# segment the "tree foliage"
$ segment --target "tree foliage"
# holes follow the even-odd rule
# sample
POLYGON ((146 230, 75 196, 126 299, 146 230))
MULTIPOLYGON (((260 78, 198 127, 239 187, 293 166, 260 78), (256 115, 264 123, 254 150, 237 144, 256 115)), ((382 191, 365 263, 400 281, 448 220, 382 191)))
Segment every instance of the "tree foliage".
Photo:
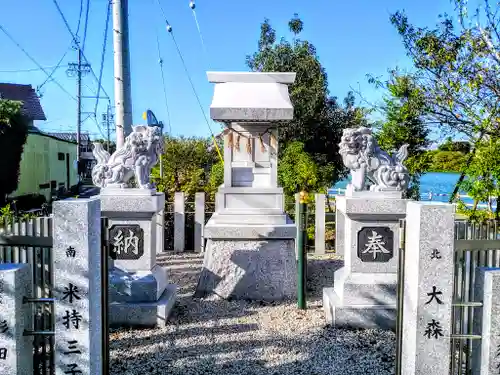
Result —
POLYGON ((448 137, 442 144, 438 146, 438 150, 441 151, 449 151, 460 152, 464 154, 467 154, 471 152, 471 146, 470 142, 466 141, 453 141, 451 137, 448 137))
MULTIPOLYGON (((192 201, 196 192, 206 190, 209 195, 214 193, 210 189, 216 190, 223 181, 211 176, 211 172, 219 161, 218 155, 216 151, 213 147, 213 142, 210 138, 186 137, 175 138, 166 136, 165 139, 165 152, 160 159, 163 164, 163 178, 160 178, 160 168, 159 164, 153 169, 152 174, 153 180, 156 184, 158 190, 164 192, 168 201, 173 200, 175 192, 184 192, 187 199, 192 201)), ((217 174, 218 178, 220 178, 220 173, 217 174)))
POLYGON ((457 8, 459 23, 453 22, 453 18, 446 14, 440 16, 442 20, 435 29, 412 26, 404 12, 397 12, 391 16, 391 21, 401 36, 407 53, 417 69, 413 76, 421 91, 421 98, 424 103, 428 122, 465 134, 474 139, 478 133, 489 135, 497 134, 499 129, 500 105, 499 101, 500 91, 500 83, 498 78, 500 74, 500 14, 491 10, 488 0, 485 1, 486 6, 469 16, 466 0, 453 0, 457 8))
POLYGON ((311 156, 304 151, 304 144, 296 141, 288 144, 280 160, 278 168, 278 175, 280 186, 282 186, 287 197, 292 197, 296 193, 302 191, 312 191, 319 192, 323 189, 319 184, 318 168, 311 156))
POLYGON ((474 204, 471 210, 462 206, 462 211, 473 217, 481 218, 481 213, 478 213, 476 209, 479 202, 488 202, 488 207, 485 213, 490 218, 500 219, 500 161, 500 137, 497 136, 481 141, 477 149, 476 155, 467 169, 467 177, 460 185, 461 189, 468 195, 474 199, 474 204), (494 198, 497 202, 497 208, 494 210, 491 203, 494 198))
MULTIPOLYGON (((296 81, 290 88, 290 95, 294 108, 294 120, 285 124, 279 124, 280 163, 288 146, 293 142, 300 142, 303 146, 303 151, 308 154, 317 169, 317 182, 313 185, 318 186, 329 187, 347 174, 338 151, 338 146, 343 128, 355 126, 366 123, 365 113, 362 109, 355 107, 354 95, 350 92, 342 104, 329 94, 327 75, 320 62, 314 45, 308 41, 299 39, 300 34, 304 26, 302 21, 296 13, 288 24, 290 31, 294 34, 291 42, 282 37, 277 43, 276 33, 267 18, 261 25, 257 51, 247 58, 247 65, 252 71, 267 72, 296 72, 296 81)), ((295 148, 294 153, 299 149, 295 148)))
POLYGON ((458 151, 446 151, 434 150, 432 151, 428 151, 427 155, 430 161, 427 171, 432 172, 456 172, 458 173, 465 169, 466 162, 467 164, 468 155, 462 152, 458 151))
MULTIPOLYGON (((465 167, 452 195, 453 199, 464 181, 465 175, 476 176, 474 161, 478 147, 486 147, 486 151, 480 154, 484 158, 492 154, 487 151, 491 146, 485 144, 499 134, 500 118, 500 13, 494 1, 484 0, 481 7, 472 10, 466 0, 452 0, 459 19, 455 23, 453 17, 446 14, 440 16, 441 20, 436 28, 423 28, 412 25, 404 12, 397 12, 391 16, 391 22, 399 32, 408 55, 412 60, 416 70, 412 76, 419 88, 421 99, 424 104, 426 123, 430 125, 437 125, 436 131, 446 130, 467 135, 474 146, 469 154, 465 167)), ((490 178, 485 175, 480 178, 484 180, 490 178)), ((483 169, 484 174, 492 172, 483 169)), ((487 183, 483 185, 487 192, 487 183)), ((493 160, 485 164, 493 164, 493 160)))
POLYGON ((395 153, 403 144, 408 144, 408 152, 409 156, 404 164, 408 169, 411 177, 410 186, 407 193, 407 197, 419 200, 420 196, 419 186, 421 174, 425 172, 428 168, 430 160, 426 151, 429 144, 429 131, 422 119, 423 113, 423 105, 419 89, 411 76, 403 74, 393 70, 388 81, 382 85, 387 89, 387 94, 384 98, 381 108, 385 118, 378 126, 377 139, 381 148, 390 153, 395 153))
POLYGON ((28 132, 28 126, 21 113, 21 102, 0 99, 0 150, 2 150, 2 156, 0 159, 0 204, 3 205, 8 194, 13 193, 17 188, 19 179, 20 167, 24 145, 26 143, 28 132))

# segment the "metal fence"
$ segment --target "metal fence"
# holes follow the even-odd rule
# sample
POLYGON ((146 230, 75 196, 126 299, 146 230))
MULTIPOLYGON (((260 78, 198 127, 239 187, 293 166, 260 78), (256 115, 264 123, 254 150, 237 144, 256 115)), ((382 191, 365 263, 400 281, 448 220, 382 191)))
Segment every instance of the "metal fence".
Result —
MULTIPOLYGON (((481 339, 481 334, 473 330, 474 313, 478 308, 482 307, 482 303, 475 300, 476 275, 478 267, 500 267, 500 234, 497 222, 489 221, 481 224, 463 220, 455 220, 454 271, 452 315, 451 352, 450 375, 470 375, 472 371, 472 341, 481 339)), ((401 362, 402 332, 402 317, 404 281, 404 270, 405 252, 404 248, 405 228, 405 219, 400 221, 400 235, 401 241, 399 254, 398 287, 396 335, 396 375, 401 374, 401 362)))
POLYGON ((463 220, 455 221, 455 258, 454 262, 455 268, 453 305, 452 312, 452 327, 451 344, 452 352, 451 375, 467 375, 471 373, 472 342, 481 338, 480 334, 473 332, 473 319, 478 307, 482 306, 482 302, 475 302, 475 288, 477 267, 500 267, 500 236, 497 221, 489 221, 482 224, 474 223, 463 220))
MULTIPOLYGON (((184 193, 175 193, 174 202, 166 202, 163 216, 164 236, 164 251, 201 251, 204 247, 205 239, 203 235, 203 228, 215 211, 215 203, 205 200, 204 194, 197 193, 194 201, 186 199, 184 193), (198 218, 204 218, 204 222, 202 222, 198 218)), ((335 247, 335 199, 324 194, 311 194, 309 203, 307 204, 306 223, 307 230, 306 251, 319 255, 334 251, 335 247)), ((285 202, 285 212, 295 221, 295 215, 297 210, 298 194, 295 202, 285 202)))
MULTIPOLYGON (((24 303, 30 303, 33 310, 33 320, 31 329, 25 331, 24 336, 33 336, 33 375, 55 375, 55 350, 54 329, 55 331, 53 288, 53 256, 52 217, 41 217, 4 225, 0 230, 0 263, 25 263, 31 265, 33 285, 33 296, 25 296, 24 303)), ((103 254, 107 254, 107 230, 108 222, 106 218, 101 218, 103 254)), ((108 342, 109 338, 106 320, 102 325, 107 328, 103 330, 103 340, 104 348, 109 348, 108 342)), ((107 306, 107 293, 103 293, 103 306, 107 306)), ((103 256, 105 270, 103 274, 107 274, 107 258, 103 256)), ((103 283, 103 290, 107 290, 107 276, 103 283)), ((103 356, 107 357, 108 353, 104 349, 103 356)), ((103 358, 104 362, 110 362, 103 358)))
POLYGON ((33 296, 26 296, 25 303, 37 301, 31 304, 34 318, 31 329, 23 334, 33 336, 33 375, 51 375, 55 373, 54 366, 54 309, 52 297, 52 267, 53 263, 52 254, 52 219, 48 216, 10 224, 6 224, 0 231, 0 263, 26 263, 31 266, 33 282, 33 296))

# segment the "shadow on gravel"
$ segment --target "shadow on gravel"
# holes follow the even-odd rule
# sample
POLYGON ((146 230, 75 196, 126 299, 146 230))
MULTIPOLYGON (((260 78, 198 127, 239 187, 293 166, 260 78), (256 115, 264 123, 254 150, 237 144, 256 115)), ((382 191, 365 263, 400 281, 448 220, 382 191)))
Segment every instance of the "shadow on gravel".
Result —
POLYGON ((307 266, 307 287, 308 297, 314 299, 322 299, 323 288, 328 287, 333 287, 334 283, 334 273, 338 270, 343 267, 343 260, 325 259, 308 259, 307 266))
POLYGON ((203 374, 230 375, 240 374, 285 375, 295 374, 320 375, 340 374, 347 375, 364 375, 369 374, 388 375, 394 373, 395 350, 393 333, 385 331, 340 330, 326 327, 313 334, 298 338, 287 338, 277 335, 273 338, 262 340, 231 341, 217 342, 201 345, 195 342, 191 345, 177 347, 166 344, 166 350, 142 353, 138 355, 127 355, 112 359, 112 374, 139 374, 147 371, 148 374, 194 375, 203 374))

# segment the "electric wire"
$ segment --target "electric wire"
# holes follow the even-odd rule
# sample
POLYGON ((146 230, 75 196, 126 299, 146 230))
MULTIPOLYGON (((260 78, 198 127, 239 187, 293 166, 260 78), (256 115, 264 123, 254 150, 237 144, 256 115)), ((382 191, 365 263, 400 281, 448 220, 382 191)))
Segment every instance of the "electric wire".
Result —
MULTIPOLYGON (((70 27, 68 22, 57 1, 58 0, 53 0, 54 5, 56 6, 57 10, 63 21, 68 31, 72 37, 76 48, 79 48, 79 44, 77 36, 74 34, 70 27)), ((89 69, 94 78, 98 81, 98 78, 95 73, 89 61, 82 50, 81 53, 82 57, 89 66, 89 69)), ((108 99, 110 97, 109 96, 101 84, 101 89, 108 99)))
MULTIPOLYGON (((30 68, 32 69, 27 69, 9 70, 0 70, 0 73, 25 73, 39 71, 43 69, 39 68, 30 68)), ((55 66, 52 66, 43 68, 44 69, 50 70, 51 69, 58 68, 55 66)))
POLYGON ((76 34, 78 36, 81 24, 82 15, 83 11, 83 1, 85 0, 80 0, 79 16, 78 19, 77 27, 75 35, 76 34))
MULTIPOLYGON (((48 76, 50 76, 46 69, 41 66, 11 35, 1 24, 0 26, 0 30, 19 48, 36 66, 48 76)), ((66 90, 57 80, 53 79, 52 78, 52 82, 53 82, 72 99, 76 101, 77 99, 66 90)))
POLYGON ((47 82, 52 79, 52 77, 56 70, 60 68, 61 64, 69 51, 71 50, 71 44, 70 46, 64 53, 60 59, 57 64, 52 70, 43 83, 37 87, 37 90, 40 91, 47 82))
POLYGON ((85 49, 86 40, 87 36, 87 32, 89 16, 90 4, 90 0, 87 0, 86 3, 86 12, 85 17, 84 30, 82 46, 82 51, 86 50, 85 49))
POLYGON ((192 11, 193 16, 197 29, 198 33, 201 43, 205 58, 207 65, 208 63, 208 55, 205 43, 202 34, 200 26, 197 18, 196 7, 194 0, 190 0, 189 6, 192 11))
POLYGON ((207 117, 200 100, 188 70, 184 59, 181 52, 174 35, 173 30, 167 18, 164 10, 161 4, 160 0, 157 0, 160 10, 164 18, 166 25, 166 30, 170 33, 178 54, 180 58, 189 81, 194 94, 196 98, 201 110, 206 123, 210 132, 212 136, 213 142, 221 162, 223 162, 223 158, 219 147, 216 141, 215 136, 210 125, 207 117))
POLYGON ((156 36, 158 55, 159 63, 161 72, 161 76, 163 89, 165 104, 167 116, 168 132, 168 134, 171 134, 171 124, 167 93, 164 74, 163 64, 163 60, 161 56, 159 39, 158 32, 156 32, 156 36))
POLYGON ((188 79, 192 88, 194 94, 201 110, 214 142, 214 144, 218 153, 220 160, 223 161, 223 158, 220 150, 216 142, 214 134, 210 125, 202 104, 188 70, 184 59, 181 52, 174 35, 172 30, 170 30, 170 33, 175 46, 185 71, 188 79))
MULTIPOLYGON (((106 50, 106 45, 108 34, 110 20, 111 8, 111 1, 108 1, 106 20, 105 25, 104 38, 102 48, 100 66, 98 82, 97 96, 96 101, 94 108, 94 113, 96 116, 97 112, 97 108, 99 103, 100 92, 102 84, 102 79, 104 63, 106 50)), ((108 98, 108 103, 110 100, 108 96, 108 98)))

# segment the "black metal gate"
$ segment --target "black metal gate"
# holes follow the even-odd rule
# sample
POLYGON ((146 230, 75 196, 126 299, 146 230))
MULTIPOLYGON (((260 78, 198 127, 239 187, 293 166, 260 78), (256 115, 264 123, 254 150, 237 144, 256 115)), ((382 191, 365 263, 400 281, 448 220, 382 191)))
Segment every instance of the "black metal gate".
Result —
MULTIPOLYGON (((482 306, 482 302, 477 302, 474 294, 476 278, 476 271, 478 267, 500 267, 500 232, 496 221, 489 221, 479 224, 464 220, 455 220, 454 272, 452 314, 451 351, 450 375, 470 375, 473 367, 472 358, 472 346, 474 340, 481 340, 481 335, 473 331, 473 320, 475 312, 482 306)), ((400 221, 400 239, 397 298, 396 345, 396 375, 401 375, 403 310, 404 294, 405 228, 405 219, 400 221)))
MULTIPOLYGON (((22 302, 32 304, 33 316, 32 328, 24 332, 24 336, 33 336, 33 375, 55 375, 55 332, 53 287, 52 283, 53 277, 53 256, 52 217, 43 217, 4 225, 0 230, 0 263, 25 263, 31 266, 33 281, 33 296, 25 296, 22 302)), ((108 374, 109 356, 108 307, 108 249, 107 230, 108 222, 106 218, 101 218, 102 254, 102 304, 104 311, 102 318, 102 328, 103 350, 102 357, 104 366, 102 374, 108 374)))

